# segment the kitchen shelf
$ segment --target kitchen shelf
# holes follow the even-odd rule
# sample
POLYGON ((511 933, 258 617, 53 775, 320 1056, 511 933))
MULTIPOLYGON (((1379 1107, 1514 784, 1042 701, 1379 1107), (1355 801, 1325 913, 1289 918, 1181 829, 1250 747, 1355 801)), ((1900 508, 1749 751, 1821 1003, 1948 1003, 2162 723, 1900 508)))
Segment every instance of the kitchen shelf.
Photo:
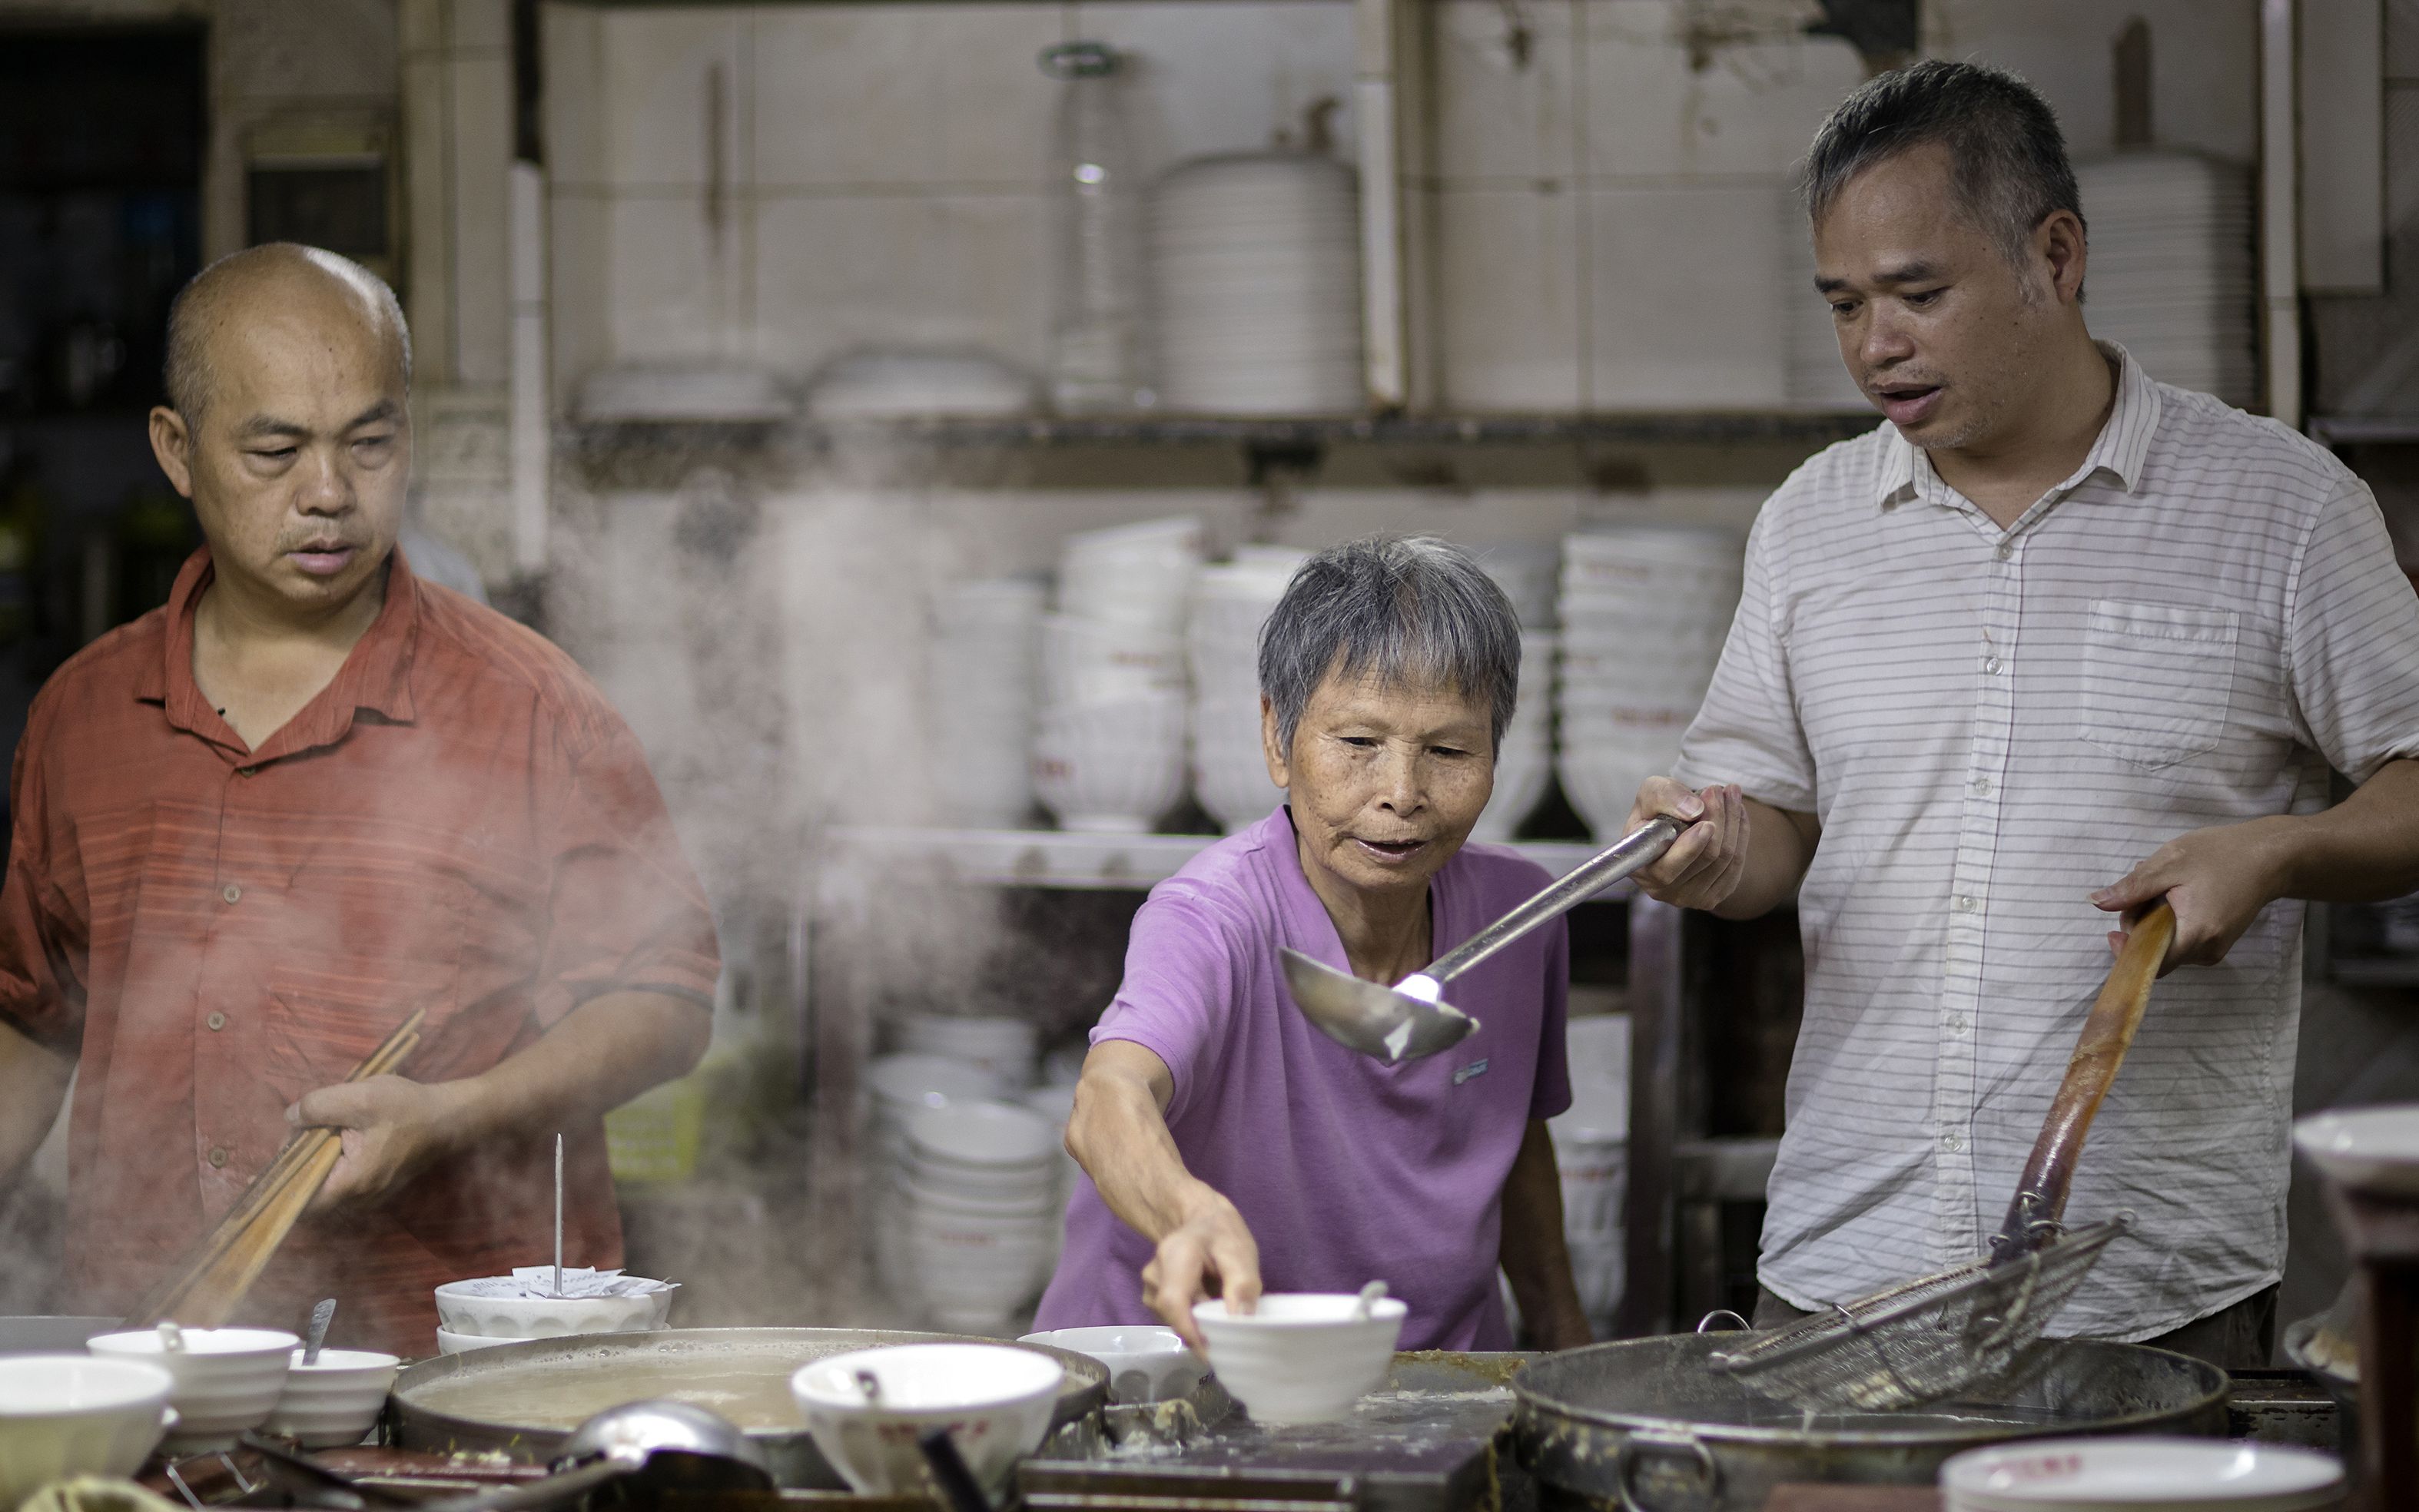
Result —
POLYGON ((2406 444, 2419 442, 2419 416, 2316 416, 2309 417, 2305 429, 2312 438, 2329 445, 2367 444, 2406 444))
MULTIPOLYGON (((913 827, 843 826, 826 830, 821 864, 825 869, 876 868, 891 877, 912 870, 932 880, 964 884, 1070 889, 1146 889, 1169 877, 1219 837, 1208 835, 1114 834, 1048 830, 998 830, 913 827)), ((1597 846, 1579 841, 1517 841, 1514 848, 1558 877, 1597 853, 1597 846)), ((1627 898, 1633 889, 1625 882, 1599 895, 1607 899, 1627 898)))
POLYGON ((2353 957, 2336 956, 2329 964, 2329 971, 2334 980, 2345 985, 2381 987, 2419 987, 2419 957, 2353 957))

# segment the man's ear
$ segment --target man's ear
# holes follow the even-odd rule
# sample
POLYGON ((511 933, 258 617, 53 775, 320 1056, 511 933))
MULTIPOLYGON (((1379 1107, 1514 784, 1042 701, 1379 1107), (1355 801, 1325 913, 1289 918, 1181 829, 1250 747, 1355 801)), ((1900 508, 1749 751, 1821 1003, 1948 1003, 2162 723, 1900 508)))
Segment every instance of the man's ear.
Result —
POLYGON ((2072 211, 2059 209, 2047 216, 2036 229, 2034 242, 2036 256, 2046 266, 2056 299, 2061 303, 2078 301, 2086 275, 2087 245, 2084 225, 2072 211))
POLYGON ((193 498, 192 472, 192 455, 193 432, 185 418, 174 409, 162 406, 153 408, 148 413, 148 434, 155 458, 177 493, 188 500, 193 498))

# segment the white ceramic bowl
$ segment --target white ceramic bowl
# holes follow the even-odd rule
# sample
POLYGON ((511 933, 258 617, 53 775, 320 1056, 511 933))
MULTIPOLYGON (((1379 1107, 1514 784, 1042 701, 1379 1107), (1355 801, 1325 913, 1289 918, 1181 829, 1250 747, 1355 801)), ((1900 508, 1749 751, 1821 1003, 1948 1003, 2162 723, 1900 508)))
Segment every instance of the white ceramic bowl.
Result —
POLYGON ((182 1330, 183 1349, 167 1351, 157 1330, 132 1331, 95 1336, 86 1346, 96 1357, 136 1360, 166 1369, 176 1382, 170 1401, 180 1419, 165 1439, 169 1451, 179 1455, 224 1449, 241 1433, 260 1426, 280 1397, 297 1336, 281 1331, 243 1328, 182 1330))
POLYGON ((439 1353, 446 1355, 462 1353, 476 1350, 532 1341, 524 1338, 470 1335, 458 1334, 440 1328, 436 1332, 439 1353))
POLYGON ((1064 1373, 1055 1361, 1035 1350, 979 1344, 922 1344, 881 1348, 835 1355, 805 1366, 792 1376, 791 1388, 815 1443, 829 1463, 861 1494, 922 1494, 925 1466, 916 1440, 933 1427, 946 1427, 977 1478, 994 1491, 1004 1483, 1016 1459, 1037 1449, 1046 1435, 1064 1373), (880 1387, 880 1405, 868 1404, 857 1372, 870 1372, 880 1387))
POLYGON ((1120 1325, 1065 1329, 1025 1335, 1019 1342, 1054 1347, 1088 1356, 1101 1362, 1110 1372, 1110 1400, 1115 1403, 1148 1403, 1187 1396, 1208 1373, 1208 1367, 1171 1329, 1161 1326, 1120 1325))
POLYGON ((914 1012, 898 1020, 897 1032, 901 1050, 906 1053, 931 1055, 965 1061, 995 1072, 1001 1092, 1019 1089, 1030 1084, 1039 1043, 1039 1026, 1031 1021, 1005 1015, 956 1015, 914 1012))
POLYGON ((1034 754, 1035 793, 1069 830, 1143 834, 1183 795, 1187 700, 1180 694, 1165 693, 1141 699, 1079 705, 1054 705, 1043 709, 1038 720, 1034 754))
POLYGON ((81 1473, 130 1477, 157 1445, 174 1414, 168 1406, 177 1381, 165 1368, 142 1361, 62 1353, 20 1355, 0 1360, 0 1508, 11 1508, 45 1483, 81 1473))
POLYGON ((396 1356, 372 1351, 324 1349, 316 1362, 305 1365, 300 1349, 293 1351, 283 1392, 264 1426, 269 1433, 294 1437, 306 1448, 335 1447, 360 1443, 375 1425, 401 1363, 396 1356))
POLYGON ((2328 1178, 2350 1189, 2399 1196, 2419 1196, 2419 1104, 2396 1104, 2316 1113, 2295 1122, 2295 1143, 2328 1178))
POLYGON ((1003 1167, 1047 1167, 1055 1159, 1061 1145, 1056 1130, 1048 1119, 1027 1107, 1004 1102, 970 1102, 917 1110, 907 1120, 909 1149, 917 1158, 932 1157, 929 1164, 967 1167, 978 1174, 1003 1167))
POLYGON ((648 1331, 663 1328, 667 1322, 673 1291, 661 1290, 640 1295, 585 1298, 552 1298, 519 1296, 481 1296, 473 1293, 477 1281, 455 1281, 434 1288, 440 1327, 465 1335, 517 1339, 648 1331))
POLYGON ((1382 1381, 1408 1311, 1397 1298, 1379 1298, 1366 1319, 1355 1319, 1360 1299, 1353 1294, 1281 1293, 1263 1296, 1251 1315, 1230 1315, 1223 1298, 1197 1303, 1193 1313, 1209 1347, 1209 1364, 1232 1396, 1260 1423, 1306 1424, 1338 1420, 1349 1414, 1356 1400, 1382 1381))
POLYGON ((2295 1512, 2336 1505, 2343 1493, 2343 1468, 2336 1457, 2310 1449, 2249 1442, 2159 1437, 2125 1437, 2028 1441, 1961 1453, 1943 1464, 1938 1482, 1950 1505, 1973 1512, 2085 1512, 2088 1509, 2123 1508, 2135 1512, 2295 1512))
POLYGON ((1050 703, 1115 702, 1164 691, 1182 691, 1187 678, 1184 642, 1173 634, 1126 624, 1062 614, 1048 616, 1041 625, 1041 697, 1050 703))

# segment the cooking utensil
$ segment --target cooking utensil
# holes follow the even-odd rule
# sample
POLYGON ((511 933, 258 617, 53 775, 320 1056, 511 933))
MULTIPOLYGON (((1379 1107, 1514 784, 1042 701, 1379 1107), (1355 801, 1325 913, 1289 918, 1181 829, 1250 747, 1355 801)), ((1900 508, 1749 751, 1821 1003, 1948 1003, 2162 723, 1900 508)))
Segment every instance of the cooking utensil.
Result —
POLYGON ((2084 1137, 2132 1042, 2177 928, 2173 910, 2162 901, 2134 922, 2085 1025, 1989 1256, 1952 1270, 1908 1282, 1767 1333, 1712 1356, 1713 1365, 1764 1394, 1810 1410, 1892 1411, 1950 1396, 2010 1370, 2077 1286, 2108 1242, 2132 1226, 2128 1213, 2070 1232, 2060 1223, 2084 1137))
POLYGON ((1353 1319, 1355 1322, 1366 1322, 1370 1318, 1373 1305, 1387 1294, 1388 1288, 1383 1280, 1372 1280, 1364 1286, 1359 1293, 1353 1319))
POLYGON ((1681 832, 1677 821, 1656 817, 1585 862, 1434 962, 1392 987, 1354 977, 1287 947, 1281 951, 1287 984, 1296 1005, 1324 1034, 1349 1048, 1390 1064, 1434 1055, 1454 1045, 1480 1027, 1478 1021, 1443 1000, 1443 989, 1454 979, 1531 932, 1660 857, 1681 832))
POLYGON ((336 1298, 327 1298, 315 1304, 309 1321, 300 1363, 306 1366, 316 1365, 337 1305, 336 1298))
POLYGON ((331 1512, 367 1512, 368 1508, 415 1505, 411 1499, 334 1472, 259 1433, 246 1432, 238 1439, 239 1448, 261 1458, 270 1483, 287 1496, 292 1505, 327 1509, 331 1512))
MULTIPOLYGON (((128 1312, 127 1327, 145 1328, 173 1317, 191 1326, 215 1327, 227 1321, 333 1168, 342 1153, 339 1130, 316 1128, 299 1131, 245 1190, 221 1223, 128 1312)), ((417 1046, 424 1011, 416 1011, 344 1079, 354 1083, 394 1071, 417 1046)))
POLYGON ((918 1437, 917 1443, 932 1477, 951 1512, 994 1512, 990 1500, 957 1448, 947 1427, 931 1428, 918 1437))
POLYGON ((1512 1447, 1531 1474, 1564 1495, 1542 1497, 1545 1504, 1619 1506, 1626 1512, 1761 1512, 1776 1485, 1813 1481, 1929 1486, 1946 1458, 1962 1450, 2015 1439, 2090 1433, 2162 1432, 2219 1435, 2226 1431, 2227 1376, 2215 1365, 2167 1351, 2098 1341, 2048 1340, 2026 1357, 2026 1369, 1969 1396, 1912 1412, 1811 1413, 1767 1398, 1710 1365, 1738 1335, 1687 1334, 1618 1341, 1538 1357, 1513 1379, 1512 1447))
POLYGON ((624 1481, 650 1493, 770 1492, 775 1485, 762 1452, 734 1426, 708 1410, 690 1403, 657 1399, 633 1402, 610 1408, 588 1419, 565 1440, 553 1474, 542 1481, 490 1489, 424 1504, 426 1512, 531 1512, 569 1503, 613 1481, 624 1481))
POLYGON ((552 1296, 558 1298, 562 1296, 562 1260, 564 1143, 562 1134, 558 1132, 554 1144, 554 1205, 552 1296))

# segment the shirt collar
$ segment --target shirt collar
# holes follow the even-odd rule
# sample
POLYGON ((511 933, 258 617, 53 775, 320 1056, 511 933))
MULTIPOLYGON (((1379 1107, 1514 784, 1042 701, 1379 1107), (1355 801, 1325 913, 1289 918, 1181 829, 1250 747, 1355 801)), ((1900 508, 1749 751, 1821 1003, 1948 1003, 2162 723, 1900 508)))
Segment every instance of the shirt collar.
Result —
MULTIPOLYGON (((2164 407, 2156 383, 2119 344, 2100 340, 2094 345, 2117 368, 2115 397, 2109 417, 2079 469, 2052 492, 2065 492, 2103 470, 2117 479, 2127 496, 2135 491, 2164 407)), ((1875 503, 1885 506, 1943 487, 1926 452, 1909 441, 1892 426, 1876 486, 1875 503)))
POLYGON ((265 745, 246 753, 243 743, 202 695, 193 673, 195 614, 200 597, 214 579, 214 566, 207 545, 194 552, 179 572, 166 603, 162 657, 139 676, 134 698, 162 704, 171 725, 260 762, 334 743, 349 732, 357 713, 366 710, 390 722, 408 723, 416 714, 409 682, 421 615, 421 594, 400 546, 391 551, 384 601, 378 615, 349 653, 334 679, 265 745))

